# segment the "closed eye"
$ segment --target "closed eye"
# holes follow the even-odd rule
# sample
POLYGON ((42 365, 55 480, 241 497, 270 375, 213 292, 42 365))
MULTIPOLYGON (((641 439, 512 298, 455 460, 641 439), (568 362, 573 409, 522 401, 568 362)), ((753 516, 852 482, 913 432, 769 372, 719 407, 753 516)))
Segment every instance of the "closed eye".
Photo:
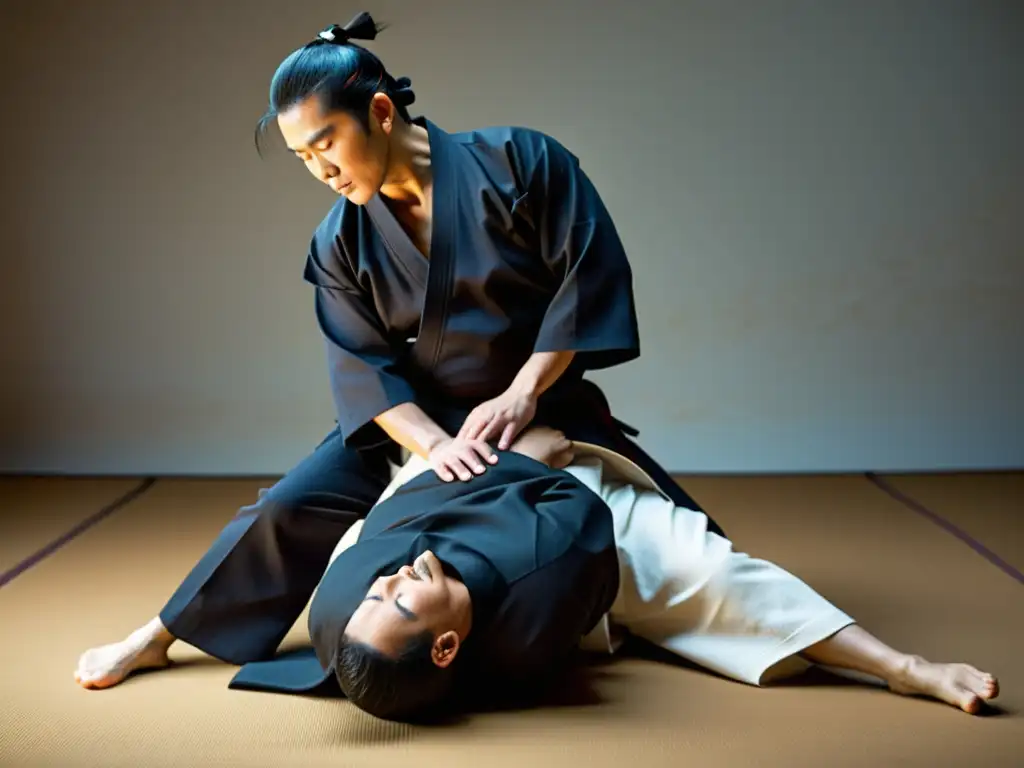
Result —
MULTIPOLYGON (((394 602, 395 608, 402 616, 406 621, 414 621, 418 618, 415 613, 414 613, 400 604, 397 597, 394 602)), ((370 595, 365 598, 364 602, 372 600, 379 602, 384 602, 380 596, 370 595)))

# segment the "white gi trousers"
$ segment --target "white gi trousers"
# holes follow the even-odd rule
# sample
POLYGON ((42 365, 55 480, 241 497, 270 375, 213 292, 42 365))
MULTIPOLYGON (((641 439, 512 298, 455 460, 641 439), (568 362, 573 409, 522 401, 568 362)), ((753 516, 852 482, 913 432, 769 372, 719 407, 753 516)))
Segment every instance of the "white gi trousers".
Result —
MULTIPOLYGON (((734 551, 731 541, 708 531, 705 514, 676 506, 639 467, 618 454, 601 447, 575 442, 575 460, 567 470, 603 499, 612 510, 620 571, 620 588, 612 608, 580 644, 586 650, 614 654, 621 645, 624 630, 718 674, 755 686, 804 670, 810 664, 797 654, 855 622, 799 579, 775 564, 734 551)), ((397 488, 425 471, 432 471, 427 461, 414 455, 397 472, 379 501, 388 498, 397 488)), ((339 543, 331 560, 358 540, 363 521, 351 526, 339 543)))

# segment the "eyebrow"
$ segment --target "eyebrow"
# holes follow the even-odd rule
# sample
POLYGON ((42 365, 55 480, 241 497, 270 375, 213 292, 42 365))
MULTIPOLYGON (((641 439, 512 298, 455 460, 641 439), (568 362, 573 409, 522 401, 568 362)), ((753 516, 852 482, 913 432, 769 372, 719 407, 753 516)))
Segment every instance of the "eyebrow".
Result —
MULTIPOLYGON (((304 147, 307 147, 316 143, 327 137, 335 131, 335 126, 331 125, 327 125, 319 130, 307 139, 304 147)), ((300 152, 304 148, 299 148, 287 147, 291 152, 296 153, 300 152)))
MULTIPOLYGON (((414 621, 418 618, 416 614, 406 608, 399 603, 397 597, 395 598, 394 604, 399 613, 408 621, 414 621)), ((382 598, 376 595, 366 596, 364 601, 375 600, 373 601, 383 602, 382 598)))

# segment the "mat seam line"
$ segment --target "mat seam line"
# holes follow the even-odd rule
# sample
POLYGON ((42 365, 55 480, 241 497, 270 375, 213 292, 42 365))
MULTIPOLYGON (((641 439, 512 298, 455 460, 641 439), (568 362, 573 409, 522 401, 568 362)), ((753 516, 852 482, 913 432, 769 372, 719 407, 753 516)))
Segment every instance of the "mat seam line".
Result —
POLYGON ((965 544, 990 563, 1020 583, 1024 584, 1024 574, 982 543, 945 518, 882 478, 874 472, 869 471, 864 473, 864 477, 883 492, 906 507, 944 530, 965 544))
POLYGON ((72 541, 87 530, 136 499, 152 487, 158 480, 154 477, 148 477, 141 481, 139 485, 125 493, 93 514, 81 521, 71 529, 42 547, 34 553, 0 575, 0 589, 72 541))

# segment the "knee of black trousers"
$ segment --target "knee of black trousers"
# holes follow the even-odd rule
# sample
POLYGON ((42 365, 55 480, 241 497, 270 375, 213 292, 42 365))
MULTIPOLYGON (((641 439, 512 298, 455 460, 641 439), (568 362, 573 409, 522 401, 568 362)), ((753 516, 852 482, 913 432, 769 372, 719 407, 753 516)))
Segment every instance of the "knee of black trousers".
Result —
POLYGON ((279 485, 261 490, 255 504, 240 509, 236 518, 256 517, 255 524, 266 529, 268 534, 282 546, 289 548, 300 548, 312 562, 328 556, 350 526, 364 517, 370 506, 356 498, 347 498, 339 494, 311 492, 297 492, 279 485))

